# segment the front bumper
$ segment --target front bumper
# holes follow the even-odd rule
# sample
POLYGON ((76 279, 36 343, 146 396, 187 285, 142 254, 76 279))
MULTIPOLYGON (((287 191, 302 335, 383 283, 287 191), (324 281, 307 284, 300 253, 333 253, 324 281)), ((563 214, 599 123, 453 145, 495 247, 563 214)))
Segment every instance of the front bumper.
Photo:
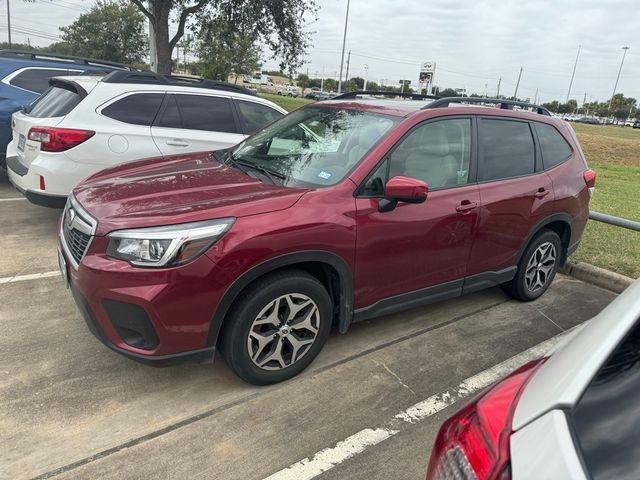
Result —
POLYGON ((151 365, 168 365, 187 360, 212 363, 215 352, 215 345, 207 343, 210 325, 217 303, 228 286, 225 276, 217 271, 214 264, 205 254, 185 266, 163 269, 155 269, 134 267, 123 261, 111 259, 104 254, 108 241, 105 237, 96 236, 92 238, 85 256, 76 267, 67 250, 63 246, 64 240, 60 234, 59 239, 62 254, 67 264, 69 283, 73 297, 90 331, 107 347, 136 361, 151 365))

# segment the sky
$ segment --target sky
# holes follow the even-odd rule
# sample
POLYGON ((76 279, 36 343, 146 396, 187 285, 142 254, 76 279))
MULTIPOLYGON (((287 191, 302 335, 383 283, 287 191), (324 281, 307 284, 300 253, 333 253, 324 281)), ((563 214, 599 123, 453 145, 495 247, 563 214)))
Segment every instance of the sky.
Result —
MULTIPOLYGON (((556 99, 565 101, 579 44, 581 48, 571 94, 581 104, 586 94, 587 101, 610 99, 623 55, 622 46, 629 46, 617 90, 640 100, 640 42, 634 42, 640 29, 640 9, 637 0, 440 0, 351 0, 345 51, 351 50, 349 77, 358 76, 380 83, 397 85, 400 79, 409 79, 416 85, 421 61, 436 62, 435 83, 441 87, 464 88, 470 93, 495 95, 501 77, 501 94, 514 95, 519 72, 523 68, 518 97, 534 99, 537 89, 539 103, 556 99)), ((45 45, 56 40, 59 34, 58 27, 69 24, 92 5, 93 0, 37 0, 33 3, 13 0, 11 4, 12 34, 14 42, 25 42, 28 35, 32 44, 45 45)), ((306 63, 299 71, 314 76, 337 77, 339 69, 347 0, 316 0, 319 6, 318 19, 306 25, 312 44, 305 57, 306 63)), ((6 39, 6 7, 4 1, 0 5, 0 38, 6 39)), ((277 68, 279 61, 266 59, 265 69, 277 68)))

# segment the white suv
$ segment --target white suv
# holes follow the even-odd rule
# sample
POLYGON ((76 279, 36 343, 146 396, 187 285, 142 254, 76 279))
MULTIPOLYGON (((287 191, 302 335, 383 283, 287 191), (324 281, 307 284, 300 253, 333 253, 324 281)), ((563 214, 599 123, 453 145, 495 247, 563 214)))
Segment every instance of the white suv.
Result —
POLYGON ((7 168, 10 181, 34 203, 45 206, 62 207, 73 188, 85 178, 103 169, 120 163, 150 157, 229 148, 266 125, 286 114, 285 110, 242 87, 221 82, 160 75, 149 72, 112 72, 104 77, 88 76, 57 77, 50 80, 51 87, 28 108, 12 115, 13 138, 7 148, 7 168))

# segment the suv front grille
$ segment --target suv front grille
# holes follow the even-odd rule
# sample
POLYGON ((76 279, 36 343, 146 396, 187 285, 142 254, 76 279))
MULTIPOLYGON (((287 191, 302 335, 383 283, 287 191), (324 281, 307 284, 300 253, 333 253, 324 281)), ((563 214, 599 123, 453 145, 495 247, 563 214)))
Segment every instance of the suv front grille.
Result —
POLYGON ((64 242, 67 252, 71 257, 76 268, 84 256, 88 248, 95 230, 96 222, 75 200, 71 199, 66 204, 62 220, 62 231, 64 242))

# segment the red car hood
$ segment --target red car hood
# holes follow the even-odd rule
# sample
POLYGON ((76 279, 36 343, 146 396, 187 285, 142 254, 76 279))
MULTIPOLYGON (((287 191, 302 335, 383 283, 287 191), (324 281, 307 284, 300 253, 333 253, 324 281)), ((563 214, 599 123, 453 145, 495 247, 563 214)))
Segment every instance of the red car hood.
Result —
POLYGON ((104 235, 112 230, 174 224, 225 217, 239 217, 286 209, 292 206, 306 190, 266 184, 247 175, 234 168, 228 167, 213 160, 210 151, 193 154, 156 158, 125 164, 105 170, 85 180, 73 192, 76 199, 86 211, 99 221, 97 235, 104 235))

